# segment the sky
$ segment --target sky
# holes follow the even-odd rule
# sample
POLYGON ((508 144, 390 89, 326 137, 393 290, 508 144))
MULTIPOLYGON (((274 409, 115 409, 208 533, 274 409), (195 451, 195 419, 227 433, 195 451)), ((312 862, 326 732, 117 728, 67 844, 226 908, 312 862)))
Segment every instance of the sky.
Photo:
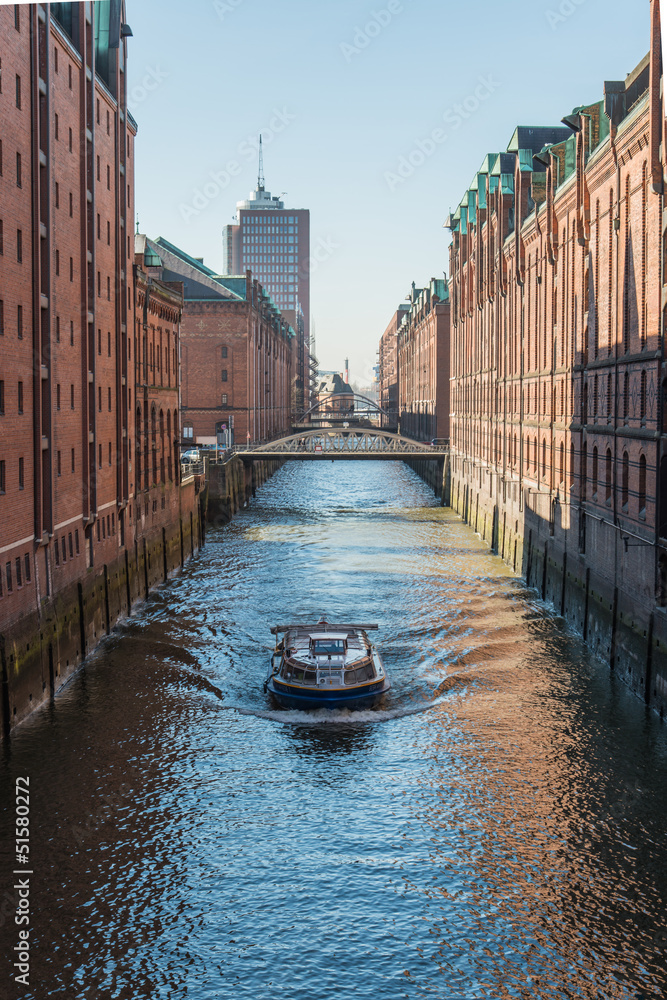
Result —
POLYGON ((370 383, 380 338, 414 281, 419 288, 449 269, 449 233, 442 227, 450 208, 455 208, 487 153, 505 149, 517 125, 554 125, 574 107, 601 99, 604 80, 623 80, 649 49, 649 0, 511 0, 505 3, 436 0, 227 0, 125 0, 132 33, 128 50, 129 107, 139 126, 135 160, 136 205, 141 232, 164 237, 216 270, 222 270, 222 228, 234 218, 236 205, 257 185, 257 136, 263 135, 266 188, 291 207, 311 210, 311 313, 320 367, 342 371, 349 356, 351 381, 370 383))

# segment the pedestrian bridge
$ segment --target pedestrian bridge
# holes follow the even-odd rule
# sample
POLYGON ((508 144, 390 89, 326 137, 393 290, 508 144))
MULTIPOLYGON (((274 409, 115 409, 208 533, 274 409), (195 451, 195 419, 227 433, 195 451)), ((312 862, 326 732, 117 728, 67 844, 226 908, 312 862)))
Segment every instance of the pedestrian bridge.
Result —
POLYGON ((416 460, 443 461, 449 453, 448 445, 440 444, 433 446, 382 430, 356 428, 344 429, 322 429, 303 432, 245 449, 236 448, 234 453, 246 463, 262 460, 389 460, 393 461, 416 460))

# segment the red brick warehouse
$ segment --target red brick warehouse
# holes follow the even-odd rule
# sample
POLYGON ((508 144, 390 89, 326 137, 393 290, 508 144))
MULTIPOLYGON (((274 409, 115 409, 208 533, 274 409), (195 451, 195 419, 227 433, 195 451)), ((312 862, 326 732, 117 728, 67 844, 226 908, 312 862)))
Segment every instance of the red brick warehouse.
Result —
POLYGON ((268 440, 290 432, 296 363, 295 354, 298 342, 293 329, 260 284, 247 273, 241 276, 217 275, 199 259, 193 257, 161 238, 147 243, 163 263, 165 275, 183 282, 185 299, 182 333, 182 396, 183 443, 215 444, 223 426, 234 433, 226 438, 238 444, 268 440))
POLYGON ((667 703, 667 681, 658 677, 649 692, 640 646, 654 630, 666 641, 667 563, 667 384, 663 377, 665 301, 661 73, 658 5, 653 3, 651 52, 625 80, 604 83, 604 97, 565 116, 562 127, 517 129, 506 151, 488 155, 451 219, 452 385, 452 501, 485 536, 587 632, 595 624, 596 640, 615 663, 623 662, 638 687, 646 682, 647 696, 667 703))
POLYGON ((134 145, 138 127, 127 109, 126 70, 129 30, 123 3, 67 3, 0 6, 0 616, 1 702, 3 730, 56 691, 79 662, 134 600, 184 561, 200 522, 194 481, 180 483, 178 342, 183 288, 162 282, 160 274, 146 275, 134 247, 134 145), (135 429, 135 406, 142 418, 135 429))

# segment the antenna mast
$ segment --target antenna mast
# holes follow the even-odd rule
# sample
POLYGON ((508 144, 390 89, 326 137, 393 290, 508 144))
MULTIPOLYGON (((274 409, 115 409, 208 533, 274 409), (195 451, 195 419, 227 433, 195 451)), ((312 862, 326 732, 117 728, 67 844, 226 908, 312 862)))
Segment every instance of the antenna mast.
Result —
POLYGON ((260 132, 259 143, 259 158, 258 181, 258 190, 263 192, 265 188, 265 183, 263 165, 263 158, 262 137, 260 132))

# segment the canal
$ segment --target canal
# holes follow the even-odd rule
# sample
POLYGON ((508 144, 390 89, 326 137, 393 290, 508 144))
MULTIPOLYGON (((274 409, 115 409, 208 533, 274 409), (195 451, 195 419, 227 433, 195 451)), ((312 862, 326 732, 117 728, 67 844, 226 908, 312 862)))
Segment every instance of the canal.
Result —
POLYGON ((229 526, 210 529, 202 555, 112 634, 51 706, 35 714, 2 749, 2 997, 71 998, 307 1000, 361 998, 615 998, 664 997, 667 985, 667 731, 583 645, 403 464, 339 463, 286 464, 229 526), (322 615, 372 622, 394 687, 381 709, 356 715, 284 713, 271 707, 262 691, 274 622, 322 615), (31 798, 31 987, 10 983, 13 926, 13 806, 15 777, 29 776, 31 798))

